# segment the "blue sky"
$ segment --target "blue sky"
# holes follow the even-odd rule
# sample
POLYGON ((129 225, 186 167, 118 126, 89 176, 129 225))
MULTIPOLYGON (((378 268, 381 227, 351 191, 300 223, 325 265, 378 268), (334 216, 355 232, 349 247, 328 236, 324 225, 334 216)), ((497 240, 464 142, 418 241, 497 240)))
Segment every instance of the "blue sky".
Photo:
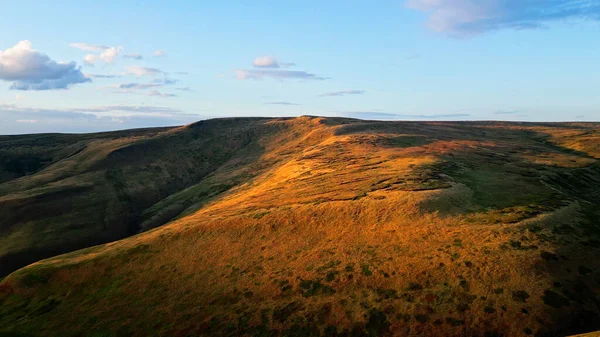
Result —
POLYGON ((21 0, 3 3, 0 15, 0 111, 0 134, 51 132, 84 132, 182 124, 205 118, 235 116, 297 116, 302 114, 400 120, 441 120, 600 121, 600 1, 594 0, 469 0, 321 1, 143 1, 65 1, 49 2, 21 0))

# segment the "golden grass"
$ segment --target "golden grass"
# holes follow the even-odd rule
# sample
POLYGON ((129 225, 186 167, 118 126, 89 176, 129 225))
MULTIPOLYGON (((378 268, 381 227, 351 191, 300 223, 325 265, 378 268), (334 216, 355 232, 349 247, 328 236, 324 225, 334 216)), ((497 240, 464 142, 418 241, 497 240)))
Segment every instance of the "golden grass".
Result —
MULTIPOLYGON (((588 212, 598 205, 586 195, 572 196, 543 180, 545 176, 596 165, 596 159, 550 146, 505 127, 470 127, 447 124, 381 124, 382 131, 370 124, 358 132, 348 132, 347 122, 305 117, 299 119, 267 121, 271 127, 282 129, 261 140, 265 154, 242 170, 255 170, 253 178, 212 199, 196 211, 169 224, 120 241, 44 260, 9 275, 3 282, 6 308, 19 308, 19 303, 27 303, 24 310, 0 311, 0 320, 9 330, 61 336, 91 334, 146 336, 229 335, 289 334, 300 329, 309 334, 361 332, 372 335, 421 336, 515 336, 573 331, 567 319, 581 311, 598 312, 593 300, 600 291, 598 248, 592 245, 588 212), (58 304, 39 315, 39 306, 51 300, 58 304), (552 294, 565 298, 570 292, 569 305, 556 304, 552 294), (495 188, 482 196, 481 186, 495 188), (519 148, 526 145, 531 153, 519 148)), ((227 169, 227 176, 243 168, 227 169)))

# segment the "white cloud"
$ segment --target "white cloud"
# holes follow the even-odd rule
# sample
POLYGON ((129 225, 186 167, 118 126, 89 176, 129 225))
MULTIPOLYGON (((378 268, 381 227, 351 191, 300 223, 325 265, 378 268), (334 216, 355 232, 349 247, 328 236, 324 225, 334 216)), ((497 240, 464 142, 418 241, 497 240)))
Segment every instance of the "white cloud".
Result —
POLYGON ((178 97, 174 94, 165 93, 155 90, 159 88, 176 84, 179 81, 175 79, 159 78, 154 80, 150 83, 139 83, 135 82, 129 83, 118 84, 107 87, 109 88, 113 88, 113 93, 126 94, 133 94, 150 96, 155 97, 178 97), (147 89, 155 89, 146 92, 147 89))
POLYGON ((278 68, 280 67, 279 63, 274 57, 270 56, 261 56, 263 57, 258 57, 253 61, 253 65, 254 67, 263 68, 278 68))
POLYGON ((167 56, 167 53, 163 50, 155 50, 153 53, 154 56, 157 57, 162 57, 167 56))
POLYGON ((114 88, 113 93, 122 94, 127 94, 142 95, 154 97, 162 97, 166 98, 177 97, 177 95, 169 93, 164 93, 160 91, 156 90, 145 91, 143 90, 154 88, 162 87, 162 84, 155 84, 133 83, 129 83, 125 84, 122 84, 111 87, 114 88))
POLYGON ((142 90, 150 88, 160 87, 163 85, 161 84, 155 84, 135 83, 125 83, 127 84, 123 84, 117 85, 117 88, 122 89, 127 89, 142 90))
POLYGON ((274 101, 272 102, 266 102, 263 104, 268 105, 274 105, 291 106, 299 106, 300 104, 284 101, 274 101))
POLYGON ((160 92, 157 90, 153 90, 147 93, 148 96, 159 97, 177 97, 177 95, 173 94, 169 94, 160 92))
POLYGON ((75 114, 96 117, 117 117, 140 116, 169 116, 177 114, 184 114, 181 109, 160 106, 138 105, 114 105, 96 106, 80 108, 60 109, 48 109, 28 107, 12 104, 0 104, 0 112, 4 112, 19 113, 28 116, 27 120, 32 119, 39 120, 49 115, 58 116, 69 117, 75 114))
POLYGON ((242 80, 249 80, 247 79, 259 80, 267 78, 282 80, 289 79, 312 80, 325 80, 330 78, 319 76, 315 74, 310 73, 303 71, 281 70, 253 69, 248 70, 235 70, 236 78, 242 80))
POLYGON ((93 66, 97 60, 98 58, 98 56, 93 54, 87 54, 84 58, 84 63, 87 65, 93 66))
POLYGON ((85 73, 85 76, 88 77, 93 78, 108 79, 119 78, 123 76, 121 75, 116 75, 112 74, 108 75, 102 74, 97 74, 85 73))
POLYGON ((91 44, 83 43, 71 43, 70 46, 81 50, 88 51, 103 51, 109 48, 108 46, 91 44))
POLYGON ((87 54, 84 58, 85 64, 89 65, 93 65, 99 60, 101 60, 108 64, 113 63, 116 57, 123 51, 123 47, 114 47, 102 45, 89 44, 85 43, 71 43, 70 46, 79 49, 86 51, 95 52, 101 52, 97 54, 87 54))
POLYGON ((253 63, 252 63, 254 67, 261 68, 270 68, 274 69, 279 68, 287 68, 295 66, 295 63, 287 62, 279 62, 275 57, 271 56, 261 56, 263 57, 258 57, 254 59, 253 63))
POLYGON ((119 116, 127 115, 127 116, 135 114, 137 115, 141 114, 152 115, 161 115, 179 113, 183 112, 179 109, 167 107, 154 106, 140 105, 109 105, 105 106, 101 106, 85 108, 71 109, 71 111, 87 112, 92 113, 96 113, 100 114, 102 113, 119 112, 119 116))
POLYGON ((117 56, 122 52, 123 48, 121 47, 110 47, 100 54, 99 57, 106 63, 112 63, 117 56))
POLYGON ((325 97, 343 96, 350 95, 361 95, 365 93, 365 91, 363 90, 346 90, 342 91, 325 93, 318 96, 325 97))
POLYGON ((131 74, 139 77, 144 76, 154 76, 159 74, 163 74, 164 72, 159 69, 155 68, 144 67, 136 66, 131 66, 126 68, 127 70, 126 74, 131 74))
POLYGON ((129 54, 124 54, 123 57, 126 58, 138 60, 142 60, 144 56, 138 53, 127 53, 129 54))
POLYGON ((428 13, 429 19, 429 26, 436 31, 456 35, 472 35, 487 31, 507 28, 512 29, 523 29, 544 27, 548 23, 553 21, 576 20, 593 20, 600 21, 600 2, 596 0, 406 0, 407 7, 428 13))
POLYGON ((159 79, 155 79, 151 82, 158 84, 165 85, 171 85, 176 84, 180 81, 178 79, 162 78, 163 79, 157 78, 159 79))
POLYGON ((196 113, 185 113, 179 109, 161 106, 135 105, 119 105, 99 106, 65 109, 44 109, 33 107, 27 107, 14 105, 0 104, 0 134, 14 134, 60 132, 94 132, 121 129, 127 129, 145 127, 170 126, 186 124, 207 118, 196 113))
POLYGON ((13 82, 9 89, 16 90, 41 90, 66 89, 74 84, 90 82, 90 78, 85 77, 75 62, 57 62, 53 60, 48 56, 32 48, 31 41, 24 40, 19 42, 13 47, 0 52, 0 80, 9 81, 13 82))
MULTIPOLYGON (((282 80, 288 79, 311 80, 325 80, 330 78, 324 77, 304 71, 296 70, 284 70, 278 68, 288 68, 296 65, 293 63, 282 63, 272 56, 262 56, 254 59, 252 63, 254 67, 260 69, 239 69, 235 70, 235 77, 240 80, 246 80, 250 79, 255 80, 261 80, 267 78, 282 80)), ((224 78, 224 75, 218 75, 219 78, 224 78)))

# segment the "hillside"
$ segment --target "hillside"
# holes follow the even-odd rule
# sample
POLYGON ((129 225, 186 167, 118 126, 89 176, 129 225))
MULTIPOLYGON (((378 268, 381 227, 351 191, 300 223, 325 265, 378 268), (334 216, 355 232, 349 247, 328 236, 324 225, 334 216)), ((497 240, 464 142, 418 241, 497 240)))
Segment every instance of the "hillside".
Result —
POLYGON ((252 172, 236 169, 237 166, 253 162, 261 153, 258 134, 266 137, 276 130, 257 119, 240 121, 233 119, 202 122, 186 127, 171 129, 151 129, 87 135, 44 135, 0 137, 0 176, 5 181, 0 187, 0 277, 25 265, 43 258, 118 239, 137 233, 142 229, 163 224, 187 208, 229 188, 235 183, 249 178, 252 172), (152 207, 169 196, 193 186, 197 192, 189 199, 185 198, 154 213, 152 207))
POLYGON ((0 137, 0 275, 10 274, 0 284, 0 332, 37 336, 194 336, 198 335, 383 336, 560 336, 600 330, 600 140, 600 124, 584 123, 416 122, 383 122, 306 116, 297 118, 214 119, 176 128, 150 129, 86 135, 37 135, 0 137))

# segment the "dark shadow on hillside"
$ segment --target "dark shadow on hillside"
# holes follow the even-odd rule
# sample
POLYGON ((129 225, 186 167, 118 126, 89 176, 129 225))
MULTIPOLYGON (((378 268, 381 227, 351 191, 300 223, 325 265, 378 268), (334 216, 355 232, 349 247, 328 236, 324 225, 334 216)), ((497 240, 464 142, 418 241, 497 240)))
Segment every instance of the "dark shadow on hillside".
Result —
MULTIPOLYGON (((510 210, 512 206, 527 205, 526 209, 522 214, 523 218, 516 217, 514 222, 575 203, 579 204, 581 220, 575 225, 566 223, 555 223, 549 228, 532 225, 514 234, 536 233, 540 241, 554 246, 551 251, 539 250, 540 263, 534 265, 536 274, 546 275, 554 284, 543 292, 542 299, 546 314, 534 317, 544 328, 534 333, 538 337, 548 337, 573 335, 600 330, 600 258, 600 163, 596 163, 586 167, 573 168, 527 163, 514 157, 505 157, 483 151, 476 154, 479 158, 475 167, 464 166, 464 156, 473 156, 473 152, 457 153, 447 159, 451 161, 463 162, 459 170, 452 166, 445 172, 459 182, 466 185, 474 191, 474 198, 480 206, 487 209, 510 210)), ((538 150, 546 149, 590 159, 588 154, 546 142, 536 134, 530 133, 531 139, 539 141, 542 146, 538 150)), ((529 246, 515 239, 506 249, 539 249, 534 245, 529 246)), ((496 332, 498 337, 504 335, 500 332, 496 332)), ((534 334, 533 330, 526 334, 534 334)))
MULTIPOLYGON (((173 219, 188 207, 201 203, 203 199, 213 198, 234 186, 252 178, 252 174, 226 175, 229 181, 215 182, 208 186, 209 192, 199 198, 179 199, 176 206, 153 220, 150 226, 141 224, 147 220, 146 210, 167 197, 200 183, 220 169, 233 171, 255 162, 265 153, 259 142, 261 136, 281 131, 279 127, 266 124, 264 119, 219 119, 200 122, 164 133, 152 132, 151 136, 134 142, 129 145, 111 150, 107 157, 90 165, 85 161, 78 165, 75 172, 58 172, 50 192, 26 189, 19 192, 27 197, 14 197, 8 192, 0 208, 0 232, 6 235, 22 226, 31 226, 32 232, 31 245, 0 256, 0 277, 38 260, 75 250, 124 238, 137 233, 141 230, 159 226, 173 219), (60 232, 60 236, 45 238, 40 235, 45 231, 60 232), (235 163, 228 166, 228 162, 233 159, 235 163)), ((86 137, 93 139, 93 135, 73 135, 77 138, 86 137)))
POLYGON ((543 300, 548 310, 548 316, 539 318, 548 324, 548 330, 539 332, 538 336, 559 336, 579 334, 600 330, 600 258, 600 190, 600 165, 596 164, 590 167, 578 169, 566 170, 547 177, 546 182, 579 203, 581 207, 581 220, 578 225, 556 224, 548 231, 539 234, 547 234, 543 237, 554 244, 555 248, 554 252, 540 252, 544 264, 539 266, 539 271, 548 273, 553 281, 553 286, 544 292, 543 300))
MULTIPOLYGON (((561 128, 568 127, 586 129, 582 126, 568 124, 546 123, 462 122, 390 122, 368 121, 357 123, 341 121, 335 135, 368 135, 387 134, 420 137, 414 146, 435 145, 434 141, 487 141, 493 145, 451 151, 442 157, 447 163, 436 167, 456 182, 467 185, 472 191, 480 213, 492 210, 518 211, 514 218, 515 223, 524 219, 555 210, 575 202, 581 207, 581 222, 576 226, 558 223, 545 230, 536 227, 525 229, 538 234, 540 240, 554 245, 553 251, 539 251, 541 263, 535 264, 535 272, 554 280, 554 286, 544 291, 541 299, 545 307, 545 314, 535 318, 544 328, 536 332, 527 330, 523 333, 546 337, 570 335, 600 330, 600 234, 600 163, 585 167, 568 167, 575 160, 566 156, 593 160, 593 156, 585 152, 561 146, 551 141, 550 136, 540 132, 527 129, 531 127, 561 128), (535 163, 524 158, 525 152, 535 156, 550 153, 565 156, 565 162, 552 165, 535 163), (526 128, 510 128, 518 125, 526 128)), ((539 249, 535 246, 528 246, 515 240, 507 249, 539 249)), ((503 336, 503 331, 494 331, 492 336, 503 336)), ((411 146, 409 139, 405 139, 405 146, 411 146)))
MULTIPOLYGON (((526 152, 535 155, 550 153, 588 159, 594 159, 590 154, 552 143, 547 135, 535 131, 518 129, 491 128, 487 126, 508 124, 492 122, 452 122, 448 123, 428 123, 425 140, 421 145, 434 144, 432 140, 467 141, 488 141, 494 145, 452 151, 442 156, 446 163, 437 167, 456 182, 466 185, 473 191, 473 197, 480 212, 487 212, 491 209, 501 211, 498 213, 518 211, 514 218, 515 222, 563 207, 575 202, 581 207, 581 220, 578 225, 556 223, 550 228, 544 229, 535 227, 524 229, 537 234, 539 239, 554 246, 552 251, 539 251, 541 263, 535 264, 535 272, 554 280, 553 286, 545 290, 542 297, 546 313, 535 318, 544 328, 537 332, 529 331, 525 333, 543 337, 564 336, 600 330, 600 237, 600 164, 596 163, 585 167, 569 167, 573 159, 554 165, 539 164, 526 160, 522 155, 526 152)), ((379 133, 421 135, 425 133, 421 123, 365 122, 341 126, 336 134, 379 133)), ((515 241, 507 249, 530 249, 524 243, 515 241)), ((523 126, 565 127, 557 124, 527 124, 523 126)), ((502 331, 496 331, 494 336, 503 336, 502 331)), ((531 249, 538 249, 535 245, 531 249)))

